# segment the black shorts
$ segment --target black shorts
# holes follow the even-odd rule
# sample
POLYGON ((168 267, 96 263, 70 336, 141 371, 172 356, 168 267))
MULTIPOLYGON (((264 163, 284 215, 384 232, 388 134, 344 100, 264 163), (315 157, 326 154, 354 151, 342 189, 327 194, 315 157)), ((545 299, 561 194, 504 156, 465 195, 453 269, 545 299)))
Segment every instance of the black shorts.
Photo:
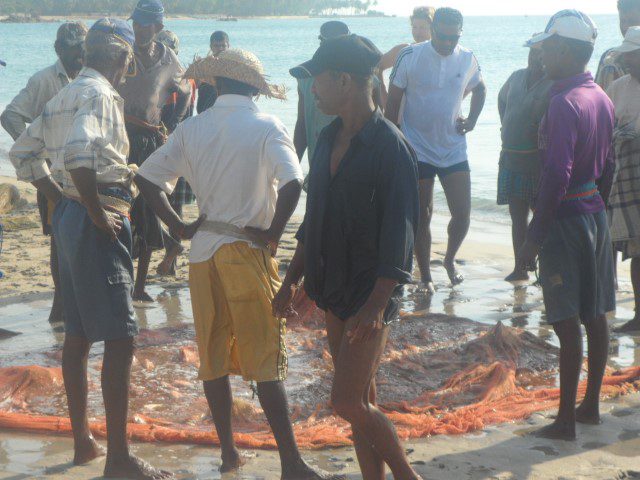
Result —
POLYGON ((431 179, 435 179, 436 175, 441 180, 448 175, 459 172, 470 172, 470 167, 468 161, 464 161, 449 167, 443 168, 434 166, 424 162, 418 162, 418 170, 419 180, 431 179))

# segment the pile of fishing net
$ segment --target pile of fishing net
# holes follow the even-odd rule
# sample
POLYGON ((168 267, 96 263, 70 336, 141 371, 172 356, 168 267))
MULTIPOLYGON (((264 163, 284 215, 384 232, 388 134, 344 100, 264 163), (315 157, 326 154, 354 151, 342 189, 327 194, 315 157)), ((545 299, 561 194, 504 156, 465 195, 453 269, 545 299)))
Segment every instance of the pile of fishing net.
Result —
MULTIPOLYGON (((559 400, 557 377, 558 350, 530 332, 498 324, 492 327, 460 318, 437 315, 406 314, 400 323, 394 324, 378 378, 379 404, 393 421, 403 439, 424 437, 437 434, 461 434, 481 429, 488 425, 524 419, 534 412, 556 408, 559 400)), ((209 411, 197 375, 198 359, 192 326, 179 326, 141 333, 133 367, 129 431, 131 438, 138 441, 200 444, 218 444, 209 411)), ((329 404, 332 366, 324 335, 322 314, 303 296, 295 306, 301 317, 290 323, 288 337, 290 369, 286 385, 292 407, 295 432, 301 447, 314 449, 350 445, 350 428, 333 414, 329 404)), ((47 433, 70 433, 60 366, 60 350, 43 352, 41 365, 0 367, 0 428, 47 433)), ((274 448, 275 444, 256 398, 241 380, 233 380, 235 399, 233 414, 237 443, 244 448, 274 448)), ((609 398, 640 390, 640 367, 618 371, 608 370, 602 390, 603 397, 609 398)), ((103 437, 105 433, 100 388, 100 356, 89 362, 91 427, 96 436, 103 437)), ((584 394, 585 385, 582 381, 579 395, 584 394)))

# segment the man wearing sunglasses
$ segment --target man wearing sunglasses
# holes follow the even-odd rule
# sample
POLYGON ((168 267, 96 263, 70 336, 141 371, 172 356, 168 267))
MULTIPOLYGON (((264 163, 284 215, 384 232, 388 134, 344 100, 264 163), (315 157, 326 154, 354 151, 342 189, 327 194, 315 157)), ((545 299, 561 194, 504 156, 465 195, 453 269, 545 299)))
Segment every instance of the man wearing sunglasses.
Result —
MULTIPOLYGON (((54 46, 58 59, 56 63, 34 74, 24 87, 6 108, 0 117, 1 124, 15 141, 27 127, 31 123, 43 112, 46 103, 50 100, 76 77, 82 68, 83 64, 83 45, 87 32, 87 26, 81 22, 69 22, 61 25, 58 30, 54 46)), ((42 193, 38 193, 37 201, 43 228, 43 234, 51 235, 50 258, 50 268, 54 286, 54 296, 52 308, 49 317, 49 322, 54 323, 63 321, 63 314, 62 297, 59 286, 59 276, 58 259, 56 251, 55 240, 52 234, 51 219, 53 212, 53 206, 42 193)))
POLYGON ((430 268, 431 240, 430 225, 433 207, 433 191, 436 175, 443 186, 452 218, 448 227, 449 238, 444 265, 452 285, 460 284, 464 279, 455 266, 455 257, 469 229, 470 215, 470 171, 467 156, 466 134, 474 129, 485 102, 486 89, 477 60, 472 52, 458 45, 463 25, 463 17, 459 11, 449 8, 439 8, 434 15, 431 41, 412 45, 402 51, 391 74, 389 96, 385 113, 388 119, 397 124, 401 123, 401 129, 418 154, 421 217, 415 247, 417 259, 421 274, 421 286, 428 295, 435 291, 430 268), (471 92, 471 107, 468 117, 463 118, 461 108, 464 97, 471 92), (401 120, 398 113, 404 96, 405 104, 401 120))

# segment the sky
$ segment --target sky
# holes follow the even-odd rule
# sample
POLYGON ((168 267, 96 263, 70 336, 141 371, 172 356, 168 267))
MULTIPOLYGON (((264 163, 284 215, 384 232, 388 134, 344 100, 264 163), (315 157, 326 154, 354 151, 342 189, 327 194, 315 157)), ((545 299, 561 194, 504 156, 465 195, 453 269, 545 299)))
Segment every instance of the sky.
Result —
POLYGON ((616 0, 439 0, 378 0, 378 7, 373 7, 389 14, 395 14, 401 16, 408 16, 416 5, 431 4, 435 6, 447 6, 459 9, 466 15, 549 15, 566 8, 577 8, 589 14, 616 13, 616 0))

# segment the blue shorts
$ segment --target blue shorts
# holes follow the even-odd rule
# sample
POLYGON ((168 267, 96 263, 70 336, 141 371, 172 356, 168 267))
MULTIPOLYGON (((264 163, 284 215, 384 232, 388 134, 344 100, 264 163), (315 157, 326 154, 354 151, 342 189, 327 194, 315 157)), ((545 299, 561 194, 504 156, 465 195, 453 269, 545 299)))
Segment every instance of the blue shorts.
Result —
POLYGON ((133 287, 133 262, 131 256, 131 228, 128 218, 123 218, 123 227, 117 240, 113 243, 108 236, 96 227, 90 218, 85 207, 73 199, 64 198, 56 205, 53 215, 52 225, 57 247, 66 334, 85 338, 91 342, 117 340, 134 336, 138 333, 132 299, 133 287))
POLYGON ((431 179, 435 179, 436 175, 441 180, 445 177, 454 173, 461 172, 470 172, 470 167, 468 161, 464 161, 449 167, 443 168, 434 166, 424 162, 418 162, 418 172, 419 180, 431 179))
POLYGON ((543 292, 547 322, 551 324, 572 318, 579 317, 582 323, 587 323, 598 317, 615 310, 615 279, 612 248, 606 211, 581 215, 555 220, 542 246, 539 257, 540 277, 543 292))

